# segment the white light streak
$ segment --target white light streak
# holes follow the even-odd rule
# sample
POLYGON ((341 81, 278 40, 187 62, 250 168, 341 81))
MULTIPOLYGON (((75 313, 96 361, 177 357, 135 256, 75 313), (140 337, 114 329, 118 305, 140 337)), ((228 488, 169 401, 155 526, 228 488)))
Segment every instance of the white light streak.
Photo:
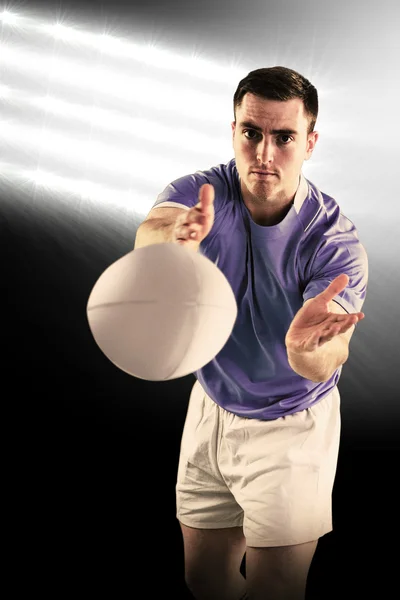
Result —
POLYGON ((111 56, 115 56, 123 58, 130 58, 140 62, 160 69, 177 71, 192 76, 224 84, 230 84, 235 83, 244 76, 243 70, 230 66, 219 66, 214 62, 196 57, 188 57, 180 53, 172 52, 164 48, 159 48, 149 45, 141 45, 128 42, 106 34, 99 35, 81 31, 61 24, 42 26, 42 30, 57 39, 91 47, 111 56))
POLYGON ((106 96, 113 96, 130 103, 137 103, 145 106, 174 112, 201 120, 211 120, 219 123, 226 117, 228 105, 230 110, 231 100, 223 96, 196 91, 174 82, 170 84, 162 83, 150 78, 116 75, 113 71, 102 68, 93 69, 90 65, 86 66, 70 60, 64 60, 57 57, 49 57, 29 51, 17 50, 0 43, 0 54, 2 62, 14 68, 14 73, 19 70, 30 74, 35 73, 43 77, 71 86, 98 92, 106 96))
POLYGON ((18 21, 18 16, 6 10, 4 10, 4 11, 0 13, 0 21, 8 25, 15 25, 18 21))
POLYGON ((164 48, 148 44, 142 45, 106 34, 96 34, 59 23, 48 23, 42 24, 42 20, 15 15, 5 10, 0 16, 0 20, 6 25, 12 25, 19 21, 24 24, 25 31, 40 35, 46 34, 62 42, 66 42, 73 45, 90 47, 112 57, 118 57, 128 59, 160 69, 182 73, 188 76, 215 82, 222 85, 235 85, 247 72, 235 65, 221 65, 213 61, 168 50, 164 48))
POLYGON ((0 99, 7 99, 11 97, 11 91, 10 87, 2 84, 0 84, 0 99))
POLYGON ((210 156, 211 151, 216 154, 220 151, 223 156, 229 148, 225 139, 216 139, 192 129, 179 127, 169 127, 157 122, 142 118, 131 118, 120 115, 112 111, 90 106, 73 104, 50 96, 33 98, 29 100, 30 104, 39 109, 47 111, 58 116, 94 125, 100 129, 115 133, 120 132, 157 144, 166 144, 196 154, 202 154, 210 156))
POLYGON ((71 193, 85 199, 93 200, 107 206, 115 205, 120 207, 137 210, 142 196, 137 192, 121 192, 121 190, 113 190, 87 180, 74 179, 68 178, 38 169, 35 171, 21 171, 20 176, 25 178, 44 188, 61 192, 71 193))
POLYGON ((129 148, 113 147, 109 144, 98 143, 90 141, 74 139, 68 136, 65 132, 56 133, 33 127, 22 127, 10 122, 0 121, 0 127, 1 137, 11 145, 17 145, 27 151, 35 151, 41 156, 46 155, 50 158, 56 158, 61 159, 71 167, 81 168, 87 166, 92 167, 102 173, 107 173, 115 175, 130 175, 136 180, 153 185, 159 183, 163 185, 172 179, 180 177, 183 173, 192 172, 193 168, 185 154, 176 157, 172 160, 167 159, 159 153, 148 154, 148 152, 133 150, 129 148))
POLYGON ((85 179, 68 178, 60 175, 39 169, 35 170, 28 170, 20 165, 0 162, 0 182, 5 179, 10 182, 22 184, 27 184, 31 183, 46 190, 64 194, 71 194, 85 200, 93 201, 96 205, 100 204, 107 208, 115 207, 124 209, 135 214, 144 216, 148 213, 155 201, 155 196, 148 193, 147 195, 140 191, 132 189, 128 191, 123 191, 103 186, 85 179))

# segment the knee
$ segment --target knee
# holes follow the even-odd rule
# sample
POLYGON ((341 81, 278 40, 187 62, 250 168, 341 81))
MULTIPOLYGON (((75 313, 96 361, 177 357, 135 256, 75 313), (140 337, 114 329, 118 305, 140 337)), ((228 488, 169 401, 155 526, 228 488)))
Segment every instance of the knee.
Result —
POLYGON ((212 582, 213 576, 209 569, 206 570, 201 568, 200 566, 195 566, 193 565, 185 568, 185 581, 186 585, 195 598, 199 600, 206 597, 210 594, 210 592, 213 588, 212 582))
POLYGON ((245 589, 245 582, 240 572, 232 573, 229 571, 219 570, 209 567, 206 569, 199 567, 194 567, 186 569, 185 574, 185 582, 189 590, 196 600, 208 600, 212 599, 219 600, 230 600, 243 597, 245 589))

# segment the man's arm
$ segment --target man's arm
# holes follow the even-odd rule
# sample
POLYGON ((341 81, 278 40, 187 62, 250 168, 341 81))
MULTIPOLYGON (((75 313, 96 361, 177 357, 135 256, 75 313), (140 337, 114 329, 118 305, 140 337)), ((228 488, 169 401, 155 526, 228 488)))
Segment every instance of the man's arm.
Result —
POLYGON ((138 227, 135 240, 134 249, 154 244, 170 242, 174 241, 173 238, 173 233, 177 218, 179 215, 187 213, 187 210, 183 208, 182 209, 169 207, 154 207, 144 221, 138 227))
POLYGON ((331 299, 345 288, 349 279, 345 274, 339 276, 320 294, 313 298, 306 301, 293 320, 285 339, 289 364, 295 372, 305 378, 315 382, 327 381, 337 369, 347 361, 349 354, 349 343, 354 331, 356 323, 365 317, 363 313, 348 314, 339 304, 331 299))
POLYGON ((210 184, 205 184, 200 187, 198 204, 190 209, 170 207, 154 207, 147 217, 137 229, 134 249, 158 243, 175 243, 197 252, 203 239, 209 234, 214 222, 214 187, 210 184))
MULTIPOLYGON (((288 349, 288 357, 289 363, 293 370, 302 376, 315 382, 320 382, 327 381, 337 369, 347 361, 349 354, 349 343, 355 329, 353 324, 349 330, 344 333, 337 335, 323 345, 316 347, 312 352, 303 352, 297 353, 288 349)), ((340 305, 332 300, 329 305, 329 310, 331 313, 344 314, 348 314, 340 305)), ((313 299, 304 302, 305 306, 313 299)))

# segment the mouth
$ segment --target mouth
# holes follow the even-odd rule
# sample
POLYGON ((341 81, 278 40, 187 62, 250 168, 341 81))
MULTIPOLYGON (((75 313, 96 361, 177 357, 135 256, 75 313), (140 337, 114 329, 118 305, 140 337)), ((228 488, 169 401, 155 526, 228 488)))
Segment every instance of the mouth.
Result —
POLYGON ((271 172, 259 171, 254 171, 251 173, 255 175, 258 177, 264 178, 274 176, 276 176, 276 174, 271 172))

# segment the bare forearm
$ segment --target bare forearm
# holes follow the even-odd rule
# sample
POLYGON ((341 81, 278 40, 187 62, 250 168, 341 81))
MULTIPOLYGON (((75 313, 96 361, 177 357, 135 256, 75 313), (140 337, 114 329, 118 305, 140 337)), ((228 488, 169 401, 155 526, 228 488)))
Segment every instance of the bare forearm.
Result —
POLYGON ((347 340, 339 335, 311 352, 296 353, 287 348, 288 361, 292 369, 301 376, 312 381, 317 382, 327 381, 335 371, 339 367, 347 361, 349 354, 349 349, 347 340))
POLYGON ((178 242, 173 235, 176 224, 175 221, 171 223, 162 219, 150 219, 143 222, 137 229, 134 249, 150 245, 164 243, 176 243, 196 252, 199 250, 200 242, 190 239, 178 242))
POLYGON ((135 249, 154 244, 172 242, 172 234, 174 226, 174 223, 169 223, 162 219, 152 219, 143 222, 137 229, 134 247, 135 249))

